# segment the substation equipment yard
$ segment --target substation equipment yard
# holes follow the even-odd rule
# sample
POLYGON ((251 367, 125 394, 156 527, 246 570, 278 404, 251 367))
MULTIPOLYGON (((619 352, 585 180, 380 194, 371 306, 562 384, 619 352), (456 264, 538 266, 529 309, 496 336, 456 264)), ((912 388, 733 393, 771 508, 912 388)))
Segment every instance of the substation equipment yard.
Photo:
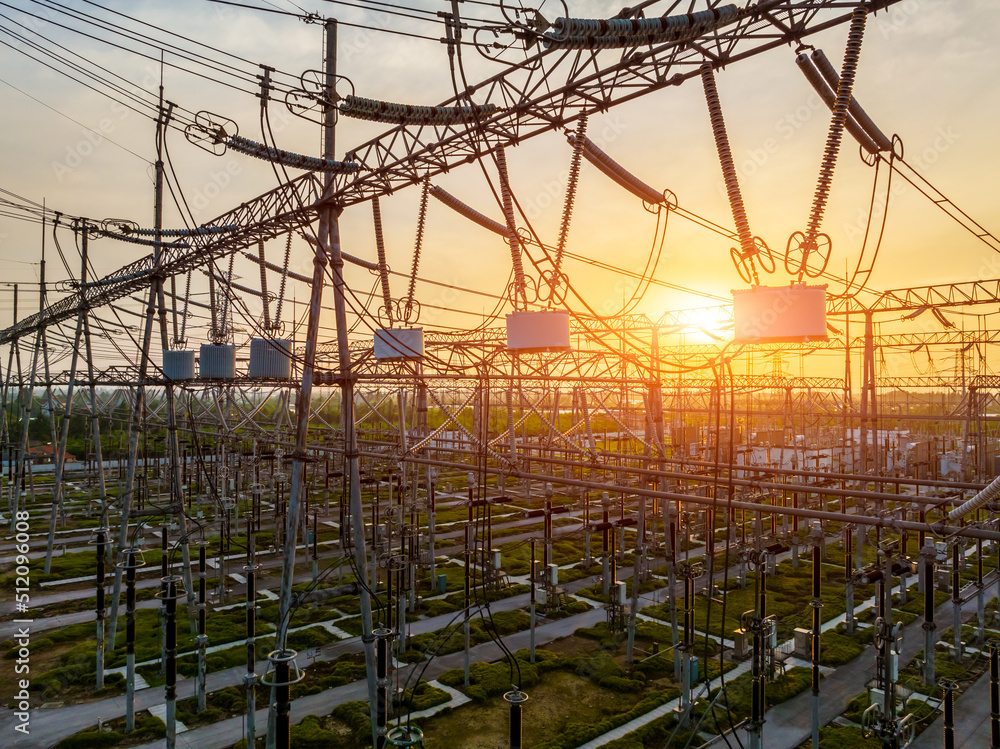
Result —
POLYGON ((932 185, 851 95, 866 27, 898 3, 791 0, 641 4, 607 19, 575 19, 566 8, 501 4, 449 3, 435 16, 457 93, 436 107, 361 98, 337 65, 338 22, 306 14, 325 44, 325 69, 300 75, 256 67, 262 134, 217 112, 191 112, 160 97, 155 106, 154 225, 70 215, 5 195, 6 210, 33 216, 66 265, 69 280, 44 288, 42 307, 2 330, 4 423, 3 649, 11 667, 31 651, 29 699, 4 676, 3 746, 231 746, 252 736, 269 747, 643 747, 956 746, 1000 747, 998 652, 997 406, 998 377, 991 373, 1000 278, 883 290, 872 284, 880 206, 872 199, 871 239, 845 277, 822 222, 839 155, 906 182, 976 251, 1000 253, 1000 240, 932 185), (807 224, 777 250, 752 234, 716 82, 766 52, 802 70, 830 117, 807 224), (645 292, 671 286, 657 270, 657 241, 644 270, 572 253, 576 189, 591 182, 620 191, 658 222, 688 222, 731 250, 733 297, 652 317, 635 309, 645 292), (587 135, 615 106, 701 87, 714 149, 704 168, 721 172, 733 220, 715 223, 686 208, 634 159, 627 167, 587 135), (267 164, 278 186, 206 222, 164 223, 183 191, 170 162, 170 146, 267 164), (537 138, 566 153, 557 232, 536 232, 522 208, 510 149, 537 138), (451 216, 469 244, 511 253, 503 275, 463 284, 423 274, 436 252, 423 235, 428 216, 451 216), (382 210, 392 195, 420 193, 410 273, 388 267, 382 210), (594 310, 567 269, 585 266, 635 281, 620 309, 594 310), (309 120, 324 139, 320 155, 289 150, 268 124, 275 109, 309 120), (93 274, 90 258, 119 241, 145 255, 109 274, 93 274), (957 361, 950 371, 892 373, 886 359, 914 353, 957 361), (435 323, 470 292, 488 310, 465 328, 435 323), (367 222, 373 251, 341 241, 341 218, 367 222), (449 174, 469 173, 493 189, 465 197, 449 174), (838 67, 812 41, 818 33, 847 45, 838 67), (309 254, 306 273, 289 266, 292 240, 309 254), (16 728, 25 703, 30 702, 30 735, 16 728), (832 357, 843 376, 819 374, 832 357))

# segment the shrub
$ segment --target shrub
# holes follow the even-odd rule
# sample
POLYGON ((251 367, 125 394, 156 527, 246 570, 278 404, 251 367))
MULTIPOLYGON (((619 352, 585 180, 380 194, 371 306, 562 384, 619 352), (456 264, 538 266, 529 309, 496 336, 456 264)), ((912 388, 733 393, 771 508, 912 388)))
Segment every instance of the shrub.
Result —
MULTIPOLYGON (((360 743, 369 743, 371 728, 371 720, 368 702, 353 701, 344 703, 334 708, 332 715, 348 725, 354 732, 354 739, 360 743)), ((333 742, 329 746, 334 746, 333 742)))
POLYGON ((125 738, 123 734, 118 733, 114 731, 108 732, 100 732, 95 730, 81 732, 65 739, 55 745, 55 749, 99 749, 103 747, 111 747, 115 745, 125 738))
POLYGON ((618 692, 633 693, 642 692, 646 685, 644 681, 613 676, 597 680, 599 686, 618 692))
POLYGON ((208 707, 203 711, 196 714, 198 720, 205 723, 213 723, 217 722, 225 717, 225 712, 218 708, 212 707, 208 707))
POLYGON ((883 744, 876 738, 864 738, 859 728, 848 726, 829 725, 821 728, 819 745, 820 749, 879 749, 883 744))
POLYGON ((234 687, 227 687, 210 695, 211 702, 222 710, 229 712, 240 712, 244 710, 246 705, 245 696, 241 691, 234 687))
POLYGON ((926 701, 915 699, 910 699, 906 704, 906 711, 912 714, 918 722, 922 722, 926 721, 934 715, 936 711, 926 701))
POLYGON ((440 683, 450 687, 457 687, 464 683, 464 671, 461 669, 451 669, 441 674, 437 680, 440 683))
POLYGON ((422 711, 443 703, 450 701, 451 697, 448 693, 425 682, 420 682, 414 690, 406 697, 405 702, 409 709, 415 712, 422 711))
POLYGON ((642 675, 647 679, 654 679, 666 677, 673 677, 674 673, 674 662, 672 650, 665 650, 656 655, 635 664, 635 672, 642 675))
POLYGON ((298 749, 327 749, 337 744, 337 736, 333 732, 325 730, 319 725, 319 719, 312 714, 304 718, 301 723, 292 727, 291 732, 291 744, 298 749))

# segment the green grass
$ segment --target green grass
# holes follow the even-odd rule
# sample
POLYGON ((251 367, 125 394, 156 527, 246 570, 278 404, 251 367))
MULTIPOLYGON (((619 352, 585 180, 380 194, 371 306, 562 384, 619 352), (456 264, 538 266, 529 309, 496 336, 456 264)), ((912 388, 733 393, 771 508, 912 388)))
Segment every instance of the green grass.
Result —
POLYGON ((841 624, 834 629, 821 633, 820 665, 834 667, 846 664, 863 653, 867 646, 874 640, 874 630, 870 628, 856 629, 854 635, 847 635, 845 626, 841 624))
POLYGON ((100 732, 95 729, 84 730, 64 739, 55 745, 54 749, 98 749, 117 746, 126 742, 130 744, 152 741, 164 738, 166 734, 166 725, 158 718, 138 712, 135 717, 135 730, 127 735, 124 731, 125 727, 125 718, 105 722, 105 727, 112 729, 100 732))

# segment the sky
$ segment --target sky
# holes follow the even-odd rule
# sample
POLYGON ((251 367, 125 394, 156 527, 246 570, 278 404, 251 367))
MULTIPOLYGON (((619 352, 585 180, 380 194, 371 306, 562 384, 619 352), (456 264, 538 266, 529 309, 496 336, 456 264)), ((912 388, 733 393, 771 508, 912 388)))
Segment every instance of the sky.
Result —
MULTIPOLYGON (((273 12, 195 0, 152 2, 17 0, 0 5, 0 196, 17 203, 23 198, 71 216, 124 219, 152 227, 154 120, 120 103, 154 102, 162 78, 158 50, 87 25, 78 14, 109 21, 179 47, 164 54, 163 95, 186 118, 202 111, 237 124, 241 136, 262 140, 256 78, 265 64, 287 85, 323 66, 323 27, 295 16, 303 11, 338 19, 338 93, 412 104, 439 104, 453 93, 442 25, 378 12, 371 3, 247 2, 273 12), (31 48, 25 39, 100 73, 117 86, 110 98, 83 84, 89 80, 31 48), (191 62, 191 51, 207 56, 208 68, 191 62), (400 36, 387 29, 431 37, 400 36)), ((900 136, 906 161, 956 205, 991 231, 1000 232, 992 175, 1000 161, 995 135, 1000 98, 1000 4, 994 0, 904 0, 868 19, 854 95, 883 131, 900 136)), ((807 219, 831 116, 794 65, 795 50, 784 47, 728 66, 715 76, 752 231, 778 252, 807 219)), ((842 277, 858 264, 869 207, 888 205, 884 234, 869 284, 874 290, 1000 277, 1000 257, 899 178, 873 192, 874 170, 861 161, 856 144, 845 135, 822 228, 832 239, 830 271, 842 277)), ((729 260, 731 242, 672 212, 664 226, 631 195, 584 162, 566 250, 641 274, 663 239, 654 278, 692 291, 649 286, 635 310, 657 320, 665 311, 715 305, 746 285, 729 260)), ((656 189, 672 191, 681 209, 733 227, 701 83, 696 79, 642 97, 591 118, 587 134, 625 168, 656 189)), ((502 298, 512 262, 505 241, 430 200, 418 274, 459 289, 416 283, 422 323, 428 329, 467 329, 511 308, 502 298)), ((277 185, 269 165, 238 153, 207 154, 173 129, 166 135, 171 171, 195 221, 205 222, 277 185)), ((558 234, 572 151, 562 134, 552 133, 507 149, 512 188, 531 226, 552 245, 558 234)), ((6 209, 0 217, 0 325, 9 325, 13 314, 11 282, 19 282, 19 316, 37 309, 43 228, 6 209)), ((416 241, 420 191, 415 187, 381 199, 388 262, 394 270, 409 273, 416 241)), ((635 279, 568 259, 563 269, 589 306, 600 314, 615 314, 636 288, 635 279)), ((268 109, 269 124, 280 148, 319 156, 320 129, 276 101, 268 109)), ((481 169, 472 163, 432 180, 493 219, 503 218, 481 169)), ((346 209, 340 221, 344 251, 374 262, 376 254, 370 205, 346 209)), ((102 276, 149 252, 146 248, 102 238, 89 245, 94 268, 102 276)), ((338 157, 389 127, 341 117, 336 130, 338 157)), ((61 297, 68 276, 48 226, 44 239, 50 303, 61 297)), ((848 30, 843 24, 810 38, 839 69, 848 30)), ((463 56, 469 80, 481 80, 504 68, 467 47, 463 56)), ((898 354, 920 372, 957 366, 948 353, 898 354)), ((567 0, 569 16, 611 18, 621 5, 567 0)), ((375 288, 377 279, 365 269, 350 268, 346 277, 361 304, 375 288)), ((135 336, 139 318, 126 313, 98 348, 113 359, 112 337, 135 336)), ((917 321, 882 320, 885 330, 921 332, 943 329, 927 314, 917 321)), ((310 245, 296 237, 289 266, 294 272, 311 273, 310 245)), ((462 3, 464 14, 502 23, 501 9, 488 3, 462 3)), ((79 273, 79 258, 71 232, 62 229, 57 238, 72 273, 79 273)), ((309 290, 294 281, 288 288, 285 310, 301 314, 309 290)), ((984 305, 957 321, 961 328, 993 327, 984 305)), ((259 285, 257 267, 242 259, 233 266, 240 283, 259 285)), ((208 341, 203 318, 191 318, 188 346, 208 341)), ((414 13, 451 10, 450 2, 404 3, 414 13)), ((167 196, 164 226, 183 226, 181 212, 167 196)), ((565 13, 562 5, 547 0, 536 7, 549 20, 565 13)), ((195 273, 191 298, 207 302, 207 281, 195 273)), ((266 244, 267 259, 279 263, 285 245, 281 239, 266 244)), ((244 341, 261 320, 234 320, 244 341)), ((393 297, 406 296, 406 278, 392 277, 393 297)), ((779 270, 761 283, 787 285, 789 276, 779 270)), ((249 300, 251 315, 260 315, 260 303, 249 300)), ((371 320, 355 329, 370 335, 371 320)))

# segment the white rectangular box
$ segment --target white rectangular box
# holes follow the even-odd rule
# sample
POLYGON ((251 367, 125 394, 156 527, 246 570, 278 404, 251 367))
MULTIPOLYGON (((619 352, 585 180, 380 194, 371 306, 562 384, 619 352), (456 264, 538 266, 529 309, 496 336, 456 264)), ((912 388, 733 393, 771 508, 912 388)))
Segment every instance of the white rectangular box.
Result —
POLYGON ((287 339, 271 339, 253 338, 250 342, 250 350, 248 376, 252 378, 275 379, 288 379, 291 374, 291 341, 287 339))
POLYGON ((380 360, 417 359, 422 358, 424 353, 423 328, 401 328, 399 329, 380 329, 375 331, 374 342, 374 357, 380 360))
POLYGON ((826 315, 826 286, 808 286, 800 283, 784 287, 755 286, 750 289, 732 290, 735 327, 734 341, 740 343, 758 343, 827 340, 826 315))
POLYGON ((555 310, 551 311, 516 311, 506 316, 507 334, 507 346, 509 350, 531 352, 554 351, 565 351, 570 349, 569 312, 564 310, 555 310))
POLYGON ((193 350, 169 350, 163 349, 162 368, 165 379, 172 380, 189 380, 195 378, 195 358, 193 350))
POLYGON ((627 599, 627 584, 624 582, 618 582, 616 585, 615 592, 618 604, 622 606, 626 605, 627 599))
POLYGON ((204 344, 200 346, 199 369, 199 379, 231 379, 235 377, 235 346, 231 344, 216 345, 204 344))

